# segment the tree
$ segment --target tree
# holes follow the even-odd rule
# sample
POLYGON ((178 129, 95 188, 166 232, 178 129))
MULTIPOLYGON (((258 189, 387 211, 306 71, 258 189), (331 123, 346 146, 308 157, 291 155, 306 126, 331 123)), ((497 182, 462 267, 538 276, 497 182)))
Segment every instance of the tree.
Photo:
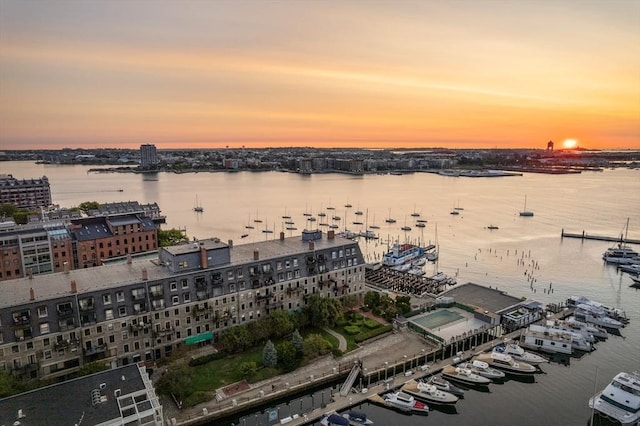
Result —
POLYGON ((158 230, 157 233, 158 243, 160 247, 165 247, 169 246, 176 245, 183 242, 188 242, 188 238, 183 231, 173 228, 169 230, 158 230))
POLYGON ((271 340, 268 340, 263 350, 263 366, 269 368, 273 368, 277 366, 278 360, 278 354, 276 349, 274 345, 271 340))
POLYGON ((278 310, 270 312, 269 318, 271 325, 271 332, 273 336, 278 337, 282 337, 287 335, 291 333, 295 328, 295 324, 291 315, 288 311, 278 310))
POLYGON ((332 347, 331 343, 327 341, 319 334, 310 334, 304 339, 303 348, 303 352, 304 356, 310 359, 316 358, 318 356, 323 355, 331 351, 332 347))
POLYGON ((257 366, 256 362, 243 362, 239 364, 238 369, 240 373, 244 378, 248 378, 252 376, 257 370, 257 366))
POLYGON ((255 343, 259 343, 264 342, 271 336, 271 327, 272 323, 269 317, 262 317, 250 323, 249 322, 247 326, 249 331, 252 336, 255 343))
POLYGON ((222 331, 220 338, 222 344, 227 352, 232 353, 245 350, 251 347, 254 344, 252 336, 249 332, 247 327, 243 326, 235 326, 222 331))
POLYGON ((110 368, 104 362, 96 361, 85 364, 81 367, 77 373, 78 378, 79 377, 107 370, 110 368))
POLYGON ((364 298, 364 302, 366 306, 370 309, 374 309, 379 306, 380 300, 380 293, 379 293, 375 291, 369 291, 365 294, 364 298))
POLYGON ((14 214, 18 211, 18 209, 15 205, 8 203, 2 203, 4 204, 0 204, 0 217, 5 217, 9 218, 10 217, 12 218, 14 214))
POLYGON ((293 331, 291 342, 296 351, 297 354, 301 354, 303 350, 303 347, 304 341, 298 330, 297 329, 293 331))
POLYGON ((193 392, 193 382, 190 368, 185 365, 177 365, 169 368, 156 383, 156 388, 159 393, 167 395, 174 395, 177 400, 181 401, 193 392))
POLYGON ((82 212, 86 214, 91 210, 96 210, 98 209, 100 204, 96 201, 88 201, 80 203, 79 208, 82 212))
POLYGON ((277 346, 277 357, 279 362, 283 367, 286 371, 291 371, 296 368, 297 362, 296 350, 291 341, 281 341, 277 346))
POLYGON ((395 300, 395 305, 398 313, 401 315, 405 313, 410 312, 411 308, 411 300, 410 296, 397 296, 395 300))
POLYGON ((359 304, 359 300, 357 296, 353 294, 352 294, 345 296, 342 300, 342 305, 347 309, 351 311, 355 309, 359 304))
POLYGON ((322 297, 318 294, 313 294, 309 299, 308 307, 310 319, 313 326, 319 327, 334 326, 336 322, 342 318, 342 306, 339 300, 322 297))

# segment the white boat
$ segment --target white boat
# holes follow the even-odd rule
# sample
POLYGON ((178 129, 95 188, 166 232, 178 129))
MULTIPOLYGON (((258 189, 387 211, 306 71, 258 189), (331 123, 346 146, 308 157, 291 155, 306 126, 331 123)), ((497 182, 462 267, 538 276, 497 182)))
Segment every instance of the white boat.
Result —
POLYGON ((412 266, 417 267, 422 266, 426 264, 426 261, 425 257, 421 257, 412 261, 411 264, 412 266))
POLYGON ((630 373, 622 372, 617 374, 604 390, 598 393, 589 399, 589 407, 601 414, 618 422, 622 425, 640 425, 640 374, 637 372, 630 373))
POLYGON ((382 263, 386 266, 396 266, 411 262, 416 259, 424 256, 425 248, 412 244, 407 243, 405 244, 394 243, 392 247, 383 256, 382 263))
POLYGON ((632 275, 640 275, 640 257, 638 263, 624 264, 619 264, 618 266, 618 270, 628 273, 632 275))
POLYGON ((529 330, 544 333, 553 334, 557 334, 568 333, 571 337, 571 346, 573 350, 581 351, 586 352, 590 352, 596 348, 589 342, 587 340, 584 335, 578 332, 568 331, 561 330, 549 325, 545 325, 529 324, 529 330))
POLYGON ((492 349, 497 352, 509 355, 517 361, 523 361, 528 364, 535 365, 543 364, 550 361, 542 356, 529 352, 525 351, 517 342, 503 342, 492 349))
POLYGON ((621 264, 631 263, 635 263, 634 259, 640 257, 640 253, 628 247, 626 244, 629 222, 628 218, 624 229, 624 234, 621 235, 620 241, 617 245, 606 250, 603 255, 603 259, 608 263, 621 264))
POLYGON ((627 323, 628 319, 624 311, 615 307, 607 306, 601 303, 587 298, 583 296, 572 296, 566 301, 569 306, 577 307, 581 304, 596 308, 604 313, 604 315, 608 316, 620 322, 627 323))
POLYGON ((485 362, 477 360, 473 360, 470 362, 464 362, 457 365, 462 368, 466 368, 470 369, 474 373, 487 378, 491 380, 498 380, 502 379, 506 376, 505 373, 500 370, 494 368, 490 366, 485 362))
POLYGON ((401 391, 411 395, 423 402, 435 404, 455 404, 459 398, 453 394, 440 390, 434 385, 423 382, 419 382, 414 380, 410 380, 402 386, 401 391))
POLYGON ((596 343, 598 340, 592 331, 596 329, 595 327, 587 325, 586 323, 582 323, 575 321, 570 322, 567 320, 547 320, 546 326, 551 327, 557 330, 561 330, 567 332, 578 333, 582 335, 586 341, 592 344, 596 343))
POLYGON ((493 367, 514 375, 533 375, 537 371, 536 367, 526 362, 513 360, 513 357, 507 354, 494 351, 480 354, 475 357, 476 360, 482 361, 493 367))
POLYGON ((450 365, 443 368, 442 375, 447 378, 453 380, 470 385, 481 386, 490 384, 491 380, 485 377, 479 375, 475 373, 471 370, 467 368, 463 368, 456 366, 450 365))
POLYGON ((426 274, 426 273, 421 267, 417 267, 413 266, 415 267, 410 267, 410 268, 407 272, 410 274, 418 276, 422 276, 426 274))
POLYGON ((528 211, 526 208, 527 202, 527 198, 525 194, 524 209, 518 214, 522 217, 530 217, 534 216, 534 213, 532 211, 528 211))
POLYGON ((409 263, 404 263, 406 264, 401 264, 393 267, 392 269, 401 272, 409 272, 412 268, 411 264, 409 263))
POLYGON ((405 412, 416 413, 428 413, 429 409, 427 405, 424 403, 415 399, 413 396, 403 392, 397 392, 384 395, 384 400, 387 405, 405 412))
POLYGON ((596 338, 601 340, 605 340, 609 337, 606 329, 595 325, 582 322, 578 321, 573 316, 565 320, 568 325, 572 327, 580 327, 580 328, 584 327, 585 330, 592 334, 596 338))
POLYGON ((439 375, 434 375, 427 378, 426 382, 435 386, 440 390, 447 392, 456 396, 461 397, 464 395, 464 390, 457 387, 450 382, 439 375))
POLYGON ((369 419, 365 413, 360 411, 355 410, 351 410, 346 413, 342 413, 342 417, 347 419, 349 421, 349 425, 354 426, 362 425, 366 425, 373 426, 374 422, 370 419, 369 419))
POLYGON ((571 334, 567 332, 555 333, 541 332, 527 329, 522 336, 522 340, 520 344, 522 347, 552 354, 561 354, 570 355, 573 353, 572 342, 572 338, 571 334))
POLYGON ((609 329, 617 330, 623 327, 623 323, 608 316, 600 309, 590 305, 582 304, 578 304, 574 313, 575 319, 579 321, 589 323, 609 329))

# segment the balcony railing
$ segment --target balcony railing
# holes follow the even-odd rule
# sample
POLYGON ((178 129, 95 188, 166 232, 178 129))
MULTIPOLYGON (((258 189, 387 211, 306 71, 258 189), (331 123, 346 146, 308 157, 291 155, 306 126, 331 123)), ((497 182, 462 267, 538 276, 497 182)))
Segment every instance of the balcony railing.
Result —
POLYGON ((73 317, 74 315, 73 309, 64 309, 62 310, 58 309, 57 311, 59 319, 64 319, 73 317))
POLYGON ((107 348, 107 347, 106 343, 101 345, 93 346, 89 348, 85 348, 83 352, 85 356, 90 356, 106 352, 107 348))
POLYGON ((27 313, 26 315, 14 315, 13 318, 13 324, 16 326, 20 326, 29 325, 30 323, 30 317, 27 313))

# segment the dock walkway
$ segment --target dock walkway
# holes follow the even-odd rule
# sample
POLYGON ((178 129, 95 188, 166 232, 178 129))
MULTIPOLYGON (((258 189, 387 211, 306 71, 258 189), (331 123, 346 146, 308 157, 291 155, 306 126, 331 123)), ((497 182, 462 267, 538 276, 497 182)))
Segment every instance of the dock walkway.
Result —
POLYGON ((562 228, 561 235, 562 238, 576 238, 586 240, 593 240, 613 242, 623 243, 630 244, 640 244, 640 239, 636 239, 624 238, 622 235, 617 237, 604 236, 588 234, 583 229, 582 233, 570 233, 566 232, 562 228))

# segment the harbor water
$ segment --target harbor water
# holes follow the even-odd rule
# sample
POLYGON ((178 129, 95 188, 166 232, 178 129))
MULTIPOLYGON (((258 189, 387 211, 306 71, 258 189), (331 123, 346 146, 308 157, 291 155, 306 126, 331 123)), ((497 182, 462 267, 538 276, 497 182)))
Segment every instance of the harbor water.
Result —
MULTIPOLYGON (((29 162, 0 162, 1 173, 8 173, 17 178, 49 177, 54 203, 64 207, 76 206, 85 201, 112 202, 126 201, 157 202, 168 222, 162 228, 182 228, 191 239, 217 237, 235 244, 277 238, 280 231, 295 237, 305 228, 319 227, 321 210, 339 230, 364 231, 369 224, 378 226, 379 239, 359 242, 368 262, 379 260, 391 241, 437 243, 440 254, 438 263, 427 265, 427 275, 440 271, 457 278, 458 283, 471 282, 503 290, 513 296, 530 298, 544 303, 559 303, 576 294, 625 309, 632 322, 617 335, 597 345, 597 350, 566 362, 545 364, 533 383, 511 380, 489 386, 488 392, 468 391, 452 410, 434 410, 427 416, 407 416, 368 403, 360 406, 377 424, 444 425, 586 425, 590 422, 589 396, 603 388, 620 371, 640 370, 640 291, 630 286, 631 278, 603 262, 602 253, 614 243, 561 237, 561 231, 616 236, 628 232, 628 238, 640 239, 640 170, 619 169, 563 175, 527 174, 520 176, 483 178, 452 177, 426 173, 352 176, 341 174, 304 175, 276 172, 197 173, 175 174, 89 173, 86 166, 39 165, 29 162), (518 215, 523 210, 526 196, 526 210, 534 212, 533 218, 518 215), (427 220, 425 228, 414 227, 417 219, 427 220), (318 220, 311 223, 303 213, 312 213, 318 220), (193 212, 197 199, 204 212, 193 212), (293 224, 285 224, 282 216, 290 216, 293 224), (411 226, 411 231, 401 231, 402 226, 411 226), (386 223, 391 216, 396 223, 386 223)), ((286 415, 309 409, 310 398, 299 397, 280 409, 286 415)), ((235 423, 249 425, 262 424, 263 415, 249 413, 235 423)))

